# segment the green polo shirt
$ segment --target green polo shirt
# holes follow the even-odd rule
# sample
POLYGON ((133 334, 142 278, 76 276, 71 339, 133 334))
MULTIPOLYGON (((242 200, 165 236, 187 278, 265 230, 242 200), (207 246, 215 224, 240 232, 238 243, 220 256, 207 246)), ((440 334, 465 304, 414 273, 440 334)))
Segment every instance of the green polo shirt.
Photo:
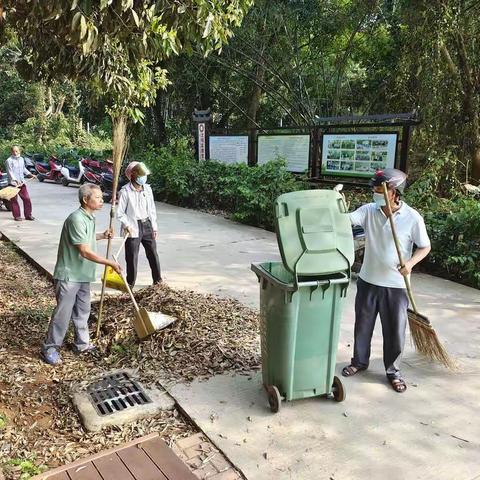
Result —
POLYGON ((77 246, 81 244, 88 244, 92 251, 96 252, 95 218, 81 207, 69 215, 65 221, 62 229, 54 274, 54 279, 75 282, 93 282, 96 278, 96 263, 82 257, 77 246))

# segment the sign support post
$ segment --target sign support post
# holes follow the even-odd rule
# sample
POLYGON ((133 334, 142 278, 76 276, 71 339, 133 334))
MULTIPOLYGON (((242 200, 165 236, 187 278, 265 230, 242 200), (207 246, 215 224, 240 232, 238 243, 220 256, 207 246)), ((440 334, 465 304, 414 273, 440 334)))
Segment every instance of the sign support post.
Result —
POLYGON ((211 121, 211 112, 209 107, 207 110, 200 110, 194 109, 193 120, 197 125, 196 134, 196 140, 197 160, 202 161, 209 159, 208 137, 209 133, 209 125, 211 121))

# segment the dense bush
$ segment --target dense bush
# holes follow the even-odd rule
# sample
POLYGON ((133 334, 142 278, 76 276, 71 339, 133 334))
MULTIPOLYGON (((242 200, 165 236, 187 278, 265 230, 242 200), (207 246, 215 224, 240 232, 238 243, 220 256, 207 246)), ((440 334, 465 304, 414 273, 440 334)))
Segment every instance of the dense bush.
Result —
POLYGON ((473 199, 460 199, 455 201, 449 200, 437 203, 434 208, 424 213, 426 223, 432 243, 432 250, 428 260, 436 272, 446 270, 451 278, 471 285, 480 289, 480 201, 473 199))
POLYGON ((111 149, 111 140, 104 136, 89 134, 82 128, 81 128, 70 118, 65 117, 63 114, 56 114, 43 121, 37 117, 29 119, 22 124, 13 125, 8 130, 3 132, 3 137, 0 137, 0 159, 6 159, 10 154, 11 146, 15 144, 20 145, 25 152, 32 153, 41 153, 46 155, 55 154, 60 157, 64 156, 71 160, 75 159, 69 157, 69 152, 72 150, 87 152, 92 151, 103 151, 111 149))
POLYGON ((273 201, 282 193, 307 188, 306 184, 287 171, 282 160, 275 161, 253 168, 243 164, 228 165, 215 161, 197 162, 194 158, 188 142, 180 138, 165 147, 155 149, 150 147, 142 155, 135 157, 146 162, 152 170, 151 183, 156 196, 160 199, 183 206, 196 208, 225 211, 233 220, 248 224, 273 229, 273 201))
POLYGON ((446 273, 453 280, 460 281, 480 289, 480 200, 465 192, 464 188, 455 173, 461 167, 457 157, 450 152, 443 155, 432 156, 425 167, 422 175, 408 190, 406 201, 423 214, 432 244, 432 250, 428 258, 429 265, 437 273, 446 273))

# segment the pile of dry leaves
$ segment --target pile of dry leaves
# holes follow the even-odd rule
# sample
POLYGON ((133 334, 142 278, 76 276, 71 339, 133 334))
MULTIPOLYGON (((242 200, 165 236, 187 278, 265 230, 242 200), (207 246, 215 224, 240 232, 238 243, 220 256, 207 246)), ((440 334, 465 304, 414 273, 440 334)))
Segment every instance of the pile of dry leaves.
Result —
POLYGON ((39 357, 40 346, 45 334, 51 312, 55 304, 53 287, 49 281, 40 275, 8 244, 0 242, 0 262, 2 269, 0 285, 0 465, 7 479, 16 479, 31 468, 37 473, 36 467, 40 465, 50 468, 153 432, 159 432, 166 441, 192 433, 195 429, 176 410, 120 427, 111 427, 94 434, 83 430, 70 399, 70 389, 73 384, 85 381, 103 372, 120 367, 137 368, 144 384, 161 383, 191 379, 232 370, 245 372, 259 366, 258 319, 254 312, 234 301, 182 291, 173 290, 166 286, 152 287, 138 292, 138 302, 150 311, 161 311, 178 319, 175 323, 141 342, 136 338, 131 322, 133 314, 130 301, 124 296, 107 298, 101 336, 98 342, 100 352, 93 356, 77 356, 69 351, 68 342, 62 352, 63 364, 56 367, 47 366, 39 357))
POLYGON ((133 312, 131 302, 128 296, 110 297, 105 302, 101 336, 98 343, 105 352, 121 358, 115 366, 128 366, 140 369, 142 378, 154 381, 160 377, 164 380, 190 380, 200 377, 206 377, 227 371, 250 371, 259 367, 259 353, 258 320, 257 313, 234 300, 220 298, 213 295, 203 295, 188 291, 173 290, 164 284, 143 289, 136 296, 138 303, 149 311, 165 313, 174 317, 178 320, 166 329, 155 333, 141 344, 134 335, 131 323, 133 312))

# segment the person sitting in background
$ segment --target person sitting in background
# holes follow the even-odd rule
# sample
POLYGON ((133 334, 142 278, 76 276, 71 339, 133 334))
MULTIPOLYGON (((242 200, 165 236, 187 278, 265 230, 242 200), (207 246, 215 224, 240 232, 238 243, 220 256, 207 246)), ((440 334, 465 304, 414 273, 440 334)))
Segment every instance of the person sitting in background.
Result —
POLYGON ((62 345, 71 319, 72 320, 75 334, 74 343, 74 352, 79 353, 85 353, 96 349, 90 342, 88 326, 88 321, 90 314, 90 283, 96 279, 96 263, 110 266, 119 274, 121 270, 120 265, 113 261, 98 255, 96 251, 96 240, 107 239, 113 234, 109 229, 99 234, 95 234, 95 221, 94 212, 101 209, 103 205, 103 195, 99 186, 87 183, 81 186, 78 193, 81 206, 67 217, 63 225, 54 273, 54 281, 57 304, 53 312, 49 326, 46 339, 42 347, 42 357, 48 363, 54 365, 61 363, 61 358, 58 351, 62 345))
POLYGON ((156 247, 157 227, 157 220, 156 209, 152 189, 147 183, 147 177, 150 173, 148 169, 142 162, 130 162, 125 171, 125 175, 130 182, 121 189, 118 202, 117 217, 122 226, 122 236, 129 232, 129 236, 125 244, 125 256, 127 271, 127 283, 133 287, 136 281, 139 249, 142 243, 150 266, 154 285, 162 281, 160 265, 156 247))
POLYGON ((10 200, 11 210, 15 221, 22 221, 20 206, 18 201, 18 197, 22 198, 25 218, 27 220, 33 221, 35 219, 32 215, 32 205, 27 188, 24 182, 26 177, 31 179, 33 176, 26 168, 24 159, 21 155, 20 148, 19 146, 13 146, 11 150, 11 155, 5 162, 6 170, 8 177, 8 181, 9 185, 16 187, 20 189, 17 195, 10 200))

